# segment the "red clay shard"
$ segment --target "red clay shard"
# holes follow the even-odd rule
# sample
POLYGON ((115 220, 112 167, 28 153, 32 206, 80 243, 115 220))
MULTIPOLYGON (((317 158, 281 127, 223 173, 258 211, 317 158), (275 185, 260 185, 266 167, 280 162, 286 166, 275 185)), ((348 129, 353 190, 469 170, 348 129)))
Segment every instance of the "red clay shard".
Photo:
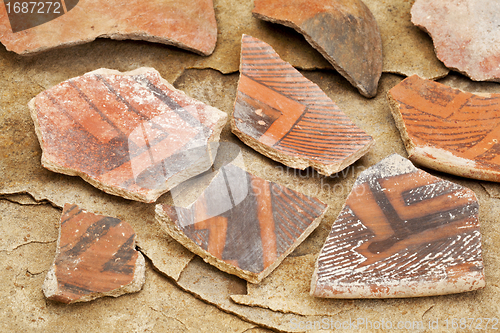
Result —
POLYGON ((338 172, 353 163, 367 152, 374 143, 373 139, 361 129, 355 125, 323 91, 289 64, 283 61, 269 45, 245 34, 242 39, 242 49, 240 71, 240 78, 231 125, 232 131, 245 143, 264 155, 293 168, 304 169, 312 165, 320 174, 328 175, 338 172))
POLYGON ((410 159, 414 162, 436 170, 464 177, 499 182, 500 178, 500 118, 498 111, 500 104, 500 94, 474 94, 449 87, 414 75, 404 80, 388 92, 388 97, 394 119, 403 139, 410 159))
POLYGON ((47 274, 43 287, 44 294, 49 299, 65 303, 71 303, 88 301, 105 296, 112 296, 117 297, 126 293, 132 293, 141 290, 145 280, 145 261, 141 253, 135 250, 135 233, 130 225, 115 218, 95 214, 84 211, 74 204, 65 204, 62 215, 57 250, 53 265, 47 274))
POLYGON ((462 186, 436 177, 414 167, 409 160, 393 154, 362 173, 356 181, 319 255, 311 284, 311 295, 318 297, 341 298, 388 298, 429 296, 465 292, 485 287, 479 225, 479 204, 474 192, 462 186))

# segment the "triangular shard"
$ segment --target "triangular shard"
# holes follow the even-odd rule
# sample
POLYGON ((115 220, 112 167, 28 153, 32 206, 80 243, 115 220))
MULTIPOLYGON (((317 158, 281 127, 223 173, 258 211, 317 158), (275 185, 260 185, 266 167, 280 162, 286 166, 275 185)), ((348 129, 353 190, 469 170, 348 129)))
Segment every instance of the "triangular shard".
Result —
POLYGON ((500 127, 498 119, 498 111, 500 104, 500 94, 474 94, 449 87, 414 75, 406 79, 391 89, 388 93, 388 98, 391 110, 406 147, 410 159, 416 163, 440 171, 464 177, 490 181, 500 182, 500 127))
POLYGON ((499 64, 500 54, 500 19, 498 15, 500 11, 500 0, 470 0, 466 1, 448 0, 416 0, 411 9, 411 22, 428 33, 432 39, 437 57, 448 67, 466 75, 476 81, 500 81, 500 68, 499 64))
POLYGON ((198 199, 187 208, 164 205, 156 205, 156 219, 167 233, 204 260, 225 272, 236 275, 252 283, 258 283, 278 266, 285 257, 290 253, 317 227, 327 208, 326 204, 315 198, 307 196, 250 174, 234 165, 229 164, 223 167, 198 199))
POLYGON ((89 213, 72 204, 66 204, 62 212, 56 255, 54 262, 45 279, 43 289, 45 296, 49 299, 65 303, 71 303, 89 301, 100 297, 109 296, 117 297, 123 294, 137 292, 141 289, 145 281, 145 260, 141 253, 135 250, 135 233, 131 226, 127 223, 115 218, 89 213))
POLYGON ((131 72, 121 73, 113 70, 101 69, 61 83, 37 95, 29 104, 40 144, 43 151, 42 160, 43 166, 55 172, 78 176, 107 193, 138 201, 153 202, 161 195, 185 180, 204 172, 211 166, 221 131, 227 120, 225 113, 187 96, 164 80, 157 71, 151 68, 140 68, 131 72))
POLYGON ((243 35, 241 60, 240 77, 231 125, 233 132, 245 143, 264 155, 293 168, 304 169, 311 166, 323 175, 331 175, 349 166, 366 153, 374 143, 373 139, 361 129, 355 125, 323 91, 289 64, 280 59, 271 46, 251 36, 243 35))
POLYGON ((255 6, 252 13, 255 17, 275 23, 279 23, 292 28, 304 35, 305 39, 329 61, 341 75, 342 75, 366 97, 374 97, 377 92, 378 82, 382 72, 382 41, 376 20, 373 15, 363 2, 359 0, 344 1, 340 0, 317 1, 303 0, 279 0, 275 1, 261 0, 255 0, 255 6))
POLYGON ((414 167, 410 161, 398 155, 393 154, 362 173, 356 181, 319 255, 311 285, 311 294, 318 297, 341 298, 389 298, 440 295, 476 290, 485 286, 481 248, 481 237, 478 218, 479 205, 474 192, 462 186, 436 177, 414 167))
POLYGON ((123 1, 71 0, 48 2, 21 2, 6 0, 0 7, 0 42, 10 51, 23 55, 30 55, 57 48, 87 43, 99 38, 142 40, 176 46, 203 55, 211 55, 217 42, 217 24, 212 0, 193 0, 188 2, 172 0, 157 0, 138 2, 123 1))

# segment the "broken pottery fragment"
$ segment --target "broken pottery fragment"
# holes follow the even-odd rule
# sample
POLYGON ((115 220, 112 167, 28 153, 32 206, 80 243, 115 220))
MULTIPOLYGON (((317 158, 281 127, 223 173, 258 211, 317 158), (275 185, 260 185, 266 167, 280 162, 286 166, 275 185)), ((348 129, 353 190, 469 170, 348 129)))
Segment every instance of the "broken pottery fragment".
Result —
POLYGON ((62 83, 36 96, 29 104, 37 135, 43 151, 42 165, 52 171, 70 175, 77 175, 103 191, 129 199, 152 203, 161 195, 185 180, 203 172, 210 167, 217 147, 213 142, 217 141, 227 118, 224 112, 188 97, 164 80, 156 70, 149 68, 142 68, 126 73, 105 69, 100 69, 62 83))
POLYGON ((304 169, 312 165, 320 174, 329 175, 344 169, 365 154, 373 144, 372 138, 354 124, 322 90, 290 65, 282 60, 269 45, 245 34, 242 39, 242 48, 240 78, 231 124, 232 130, 242 141, 264 155, 293 168, 304 169))
POLYGON ((496 0, 472 0, 468 1, 448 0, 435 1, 429 0, 416 0, 411 10, 412 22, 425 31, 432 37, 437 57, 448 67, 464 74, 477 81, 500 81, 500 68, 499 64, 500 58, 500 23, 500 2, 496 0))
MULTIPOLYGON (((121 40, 125 39, 142 40, 172 45, 204 55, 210 55, 215 48, 217 37, 217 27, 212 0, 200 0, 185 2, 170 0, 157 0, 144 2, 134 1, 108 1, 87 0, 78 2, 71 10, 65 10, 64 14, 51 17, 44 24, 36 23, 41 17, 29 13, 13 18, 14 5, 12 1, 9 7, 0 6, 0 40, 7 49, 22 55, 38 53, 49 49, 86 43, 104 37, 121 40), (8 14, 9 8, 12 13, 8 14)), ((48 11, 48 5, 41 11, 48 11)), ((37 7, 40 14, 40 7, 37 7)))
POLYGON ((126 293, 131 293, 139 291, 145 282, 145 260, 141 253, 135 250, 135 233, 130 225, 116 218, 93 214, 82 210, 74 204, 66 204, 62 212, 56 256, 54 262, 45 279, 43 286, 43 292, 48 299, 66 303, 89 301, 104 296, 112 296, 117 297, 126 293))
POLYGON ((417 76, 411 76, 392 88, 387 95, 396 124, 400 132, 411 160, 417 163, 436 170, 464 177, 500 182, 500 126, 498 122, 498 111, 500 104, 500 94, 474 94, 449 87, 433 81, 421 79, 417 76))
POLYGON ((449 294, 474 290, 485 287, 481 249, 481 237, 478 218, 479 205, 474 192, 462 186, 436 177, 414 167, 410 161, 398 155, 393 154, 365 171, 357 179, 319 255, 311 285, 311 295, 319 297, 342 298, 373 298, 414 297, 449 294))
POLYGON ((289 0, 270 1, 264 0, 255 0, 255 6, 252 13, 255 17, 275 23, 279 23, 292 28, 303 34, 307 41, 325 57, 335 68, 341 74, 366 97, 374 97, 377 92, 377 87, 382 71, 382 42, 377 23, 373 15, 363 2, 359 0, 355 0, 347 2, 338 0, 331 1, 289 0))
POLYGON ((325 212, 327 205, 317 199, 302 194, 250 174, 234 165, 229 164, 223 167, 198 199, 187 208, 164 205, 156 205, 156 219, 171 236, 207 262, 224 271, 238 276, 252 283, 258 283, 265 277, 316 228, 325 212))

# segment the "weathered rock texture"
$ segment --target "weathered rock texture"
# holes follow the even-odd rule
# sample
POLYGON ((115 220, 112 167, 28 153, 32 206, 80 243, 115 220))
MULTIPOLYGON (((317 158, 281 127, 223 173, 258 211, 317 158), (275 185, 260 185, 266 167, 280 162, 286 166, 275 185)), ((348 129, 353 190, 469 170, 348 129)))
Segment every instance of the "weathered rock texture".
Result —
POLYGON ((43 292, 48 299, 66 303, 89 301, 104 296, 112 296, 117 297, 126 293, 138 292, 145 282, 145 260, 141 253, 135 250, 135 233, 130 225, 115 218, 89 213, 72 204, 66 204, 62 214, 56 256, 53 264, 48 272, 43 285, 43 292))
POLYGON ((477 81, 500 81, 500 15, 500 2, 496 0, 473 0, 469 1, 451 0, 434 1, 430 0, 416 0, 411 10, 412 22, 431 35, 437 56, 446 66, 462 73, 477 81))
POLYGON ((319 255, 311 284, 311 294, 318 297, 349 298, 415 297, 456 293, 479 289, 485 286, 481 248, 481 235, 479 229, 479 204, 473 191, 454 183, 440 179, 414 167, 410 161, 394 153, 362 173, 358 178, 319 255))
POLYGON ((389 102, 396 124, 399 129, 407 150, 410 160, 433 169, 464 177, 500 182, 500 131, 500 126, 498 110, 500 105, 500 94, 474 94, 449 87, 443 84, 413 76, 406 79, 388 91, 389 102))
POLYGON ((311 165, 322 174, 329 175, 344 169, 365 154, 373 144, 372 138, 354 124, 319 87, 307 79, 290 65, 282 60, 269 45, 253 37, 244 35, 242 41, 241 72, 231 125, 233 133, 248 145, 264 155, 294 168, 304 169, 311 165))
POLYGON ((193 252, 199 255, 207 262, 228 273, 237 275, 253 283, 258 283, 278 266, 284 258, 300 244, 318 225, 326 210, 327 206, 318 199, 307 196, 252 175, 233 165, 230 164, 221 168, 218 174, 198 199, 187 208, 160 205, 156 207, 157 220, 171 236, 193 252))
POLYGON ((188 97, 161 78, 158 72, 149 68, 142 68, 126 73, 103 69, 64 82, 38 95, 29 103, 39 141, 43 151, 42 164, 50 170, 70 175, 77 175, 105 192, 134 200, 151 202, 184 180, 203 172, 210 167, 216 147, 210 144, 217 140, 227 118, 225 113, 188 97))
MULTIPOLYGON (((36 24, 37 17, 25 16, 31 22, 11 26, 6 7, 0 5, 0 41, 5 45, 7 49, 23 55, 41 52, 49 49, 80 44, 92 41, 99 37, 106 37, 114 39, 130 39, 143 40, 173 45, 204 55, 209 55, 213 52, 217 39, 217 27, 212 0, 200 0, 185 2, 172 0, 138 1, 108 1, 87 0, 81 1, 72 9, 54 19, 42 24, 36 24), (34 26, 35 27, 15 33, 18 29, 34 26)), ((11 11, 14 10, 12 1, 11 11)), ((44 11, 49 10, 47 5, 44 11)))
POLYGON ((382 42, 377 23, 373 15, 361 0, 356 0, 347 2, 338 0, 332 1, 286 0, 275 1, 255 0, 255 7, 252 13, 258 18, 291 27, 303 34, 307 41, 315 48, 353 85, 366 97, 372 97, 376 95, 378 82, 382 72, 382 42))

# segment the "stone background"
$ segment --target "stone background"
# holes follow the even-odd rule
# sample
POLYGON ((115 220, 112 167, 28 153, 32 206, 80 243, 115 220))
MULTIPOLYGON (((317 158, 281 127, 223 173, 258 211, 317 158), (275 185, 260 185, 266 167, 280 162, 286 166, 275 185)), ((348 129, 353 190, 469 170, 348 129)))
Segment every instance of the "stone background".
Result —
MULTIPOLYGON (((366 300, 333 300, 313 299, 308 294, 312 265, 358 174, 392 153, 407 156, 386 100, 386 92, 408 75, 415 74, 472 92, 500 93, 500 85, 495 83, 478 83, 454 72, 450 73, 435 57, 431 39, 411 24, 409 13, 413 0, 364 0, 377 19, 383 39, 384 69, 377 96, 372 99, 365 99, 293 30, 254 19, 251 15, 253 1, 214 0, 219 32, 218 44, 212 57, 203 57, 172 47, 140 41, 116 41, 103 39, 71 48, 53 50, 33 57, 21 57, 0 47, 0 215, 0 331, 5 332, 266 332, 270 329, 295 332, 293 323, 327 319, 343 321, 361 318, 373 321, 422 321, 426 327, 430 320, 440 320, 440 329, 431 332, 450 331, 452 318, 500 318, 500 253, 496 244, 500 244, 500 185, 465 179, 427 170, 433 174, 466 186, 474 191, 480 200, 480 218, 487 287, 483 290, 454 295, 408 299, 366 300), (242 32, 259 38, 273 46, 282 58, 298 68, 308 78, 320 86, 357 125, 374 137, 376 145, 369 153, 349 168, 330 177, 321 176, 309 169, 302 171, 287 168, 251 150, 231 134, 228 123, 222 134, 222 141, 233 142, 241 149, 245 168, 254 174, 325 201, 330 207, 318 229, 274 272, 259 285, 248 287, 243 280, 220 272, 192 255, 160 230, 154 219, 154 205, 128 201, 105 194, 78 178, 55 174, 40 166, 41 153, 27 105, 34 96, 60 82, 102 67, 127 71, 143 66, 156 68, 164 78, 189 95, 231 114, 237 88, 240 42, 242 32), (91 212, 118 217, 132 224, 138 235, 138 246, 147 257, 146 284, 141 292, 114 298, 104 298, 83 304, 61 305, 44 299, 41 286, 54 257, 61 206, 70 201, 91 212), (445 319, 449 319, 450 329, 445 329, 445 319)), ((169 193, 159 198, 158 203, 173 203, 169 193)), ((206 183, 205 176, 193 181, 200 189, 206 183)), ((426 328, 409 331, 430 331, 426 328)))

